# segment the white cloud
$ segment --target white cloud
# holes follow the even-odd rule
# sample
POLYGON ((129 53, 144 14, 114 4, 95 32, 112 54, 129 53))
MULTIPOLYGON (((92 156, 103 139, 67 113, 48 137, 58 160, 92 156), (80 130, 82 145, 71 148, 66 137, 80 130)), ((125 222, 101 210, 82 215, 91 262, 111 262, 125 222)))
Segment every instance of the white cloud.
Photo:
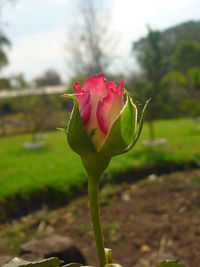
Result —
POLYGON ((10 65, 5 69, 4 73, 25 73, 29 79, 40 74, 49 68, 54 68, 61 72, 64 76, 65 69, 64 54, 64 45, 66 41, 66 33, 65 29, 61 26, 51 30, 44 32, 40 32, 36 34, 32 34, 16 40, 14 44, 9 57, 10 59, 10 65))
MULTIPOLYGON (((67 67, 65 63, 65 55, 64 46, 66 42, 66 37, 67 24, 71 23, 73 6, 75 1, 67 0, 18 0, 14 8, 6 8, 7 12, 5 17, 10 23, 10 36, 13 46, 10 56, 10 64, 3 72, 8 74, 15 73, 24 72, 28 79, 33 78, 40 74, 48 68, 53 67, 62 73, 63 77, 67 77, 67 67)), ((147 33, 146 25, 148 24, 154 29, 163 29, 181 22, 193 19, 200 19, 199 10, 200 0, 162 0, 142 0, 138 1, 132 0, 113 0, 112 10, 113 12, 113 20, 112 25, 114 32, 118 34, 119 44, 118 53, 121 58, 121 64, 119 59, 113 67, 119 71, 121 66, 121 70, 124 70, 128 65, 132 67, 135 64, 131 56, 131 47, 133 42, 147 33)))

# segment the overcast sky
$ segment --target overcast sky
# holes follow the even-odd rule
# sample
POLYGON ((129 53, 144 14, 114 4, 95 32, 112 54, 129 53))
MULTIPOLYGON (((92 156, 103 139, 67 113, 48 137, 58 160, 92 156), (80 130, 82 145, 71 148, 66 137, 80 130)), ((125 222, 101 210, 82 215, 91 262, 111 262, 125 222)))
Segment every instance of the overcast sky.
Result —
MULTIPOLYGON (((63 79, 67 79, 69 75, 65 60, 66 53, 65 47, 67 36, 67 29, 74 19, 74 0, 17 0, 16 5, 4 4, 2 12, 2 17, 4 24, 3 28, 5 33, 12 42, 12 48, 9 52, 10 65, 4 69, 3 74, 10 75, 20 73, 24 73, 25 77, 29 80, 43 73, 46 69, 53 68, 61 73, 63 79)), ((132 42, 145 35, 147 31, 145 26, 148 24, 154 29, 164 29, 179 23, 189 20, 200 20, 200 0, 142 0, 138 1, 134 0, 107 0, 112 2, 112 26, 119 39, 118 52, 119 60, 111 67, 118 71, 134 67, 133 59, 131 55, 131 48, 132 42)))

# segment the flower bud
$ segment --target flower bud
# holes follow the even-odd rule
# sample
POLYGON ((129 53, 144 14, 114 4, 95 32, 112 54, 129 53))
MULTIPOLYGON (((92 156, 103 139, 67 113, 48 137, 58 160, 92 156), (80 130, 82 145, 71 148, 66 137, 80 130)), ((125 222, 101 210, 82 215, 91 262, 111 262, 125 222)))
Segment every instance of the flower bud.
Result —
POLYGON ((107 167, 111 158, 116 155, 124 153, 130 150, 135 144, 140 134, 142 128, 144 112, 147 103, 144 108, 139 123, 137 123, 137 108, 133 103, 127 91, 123 89, 123 81, 120 81, 118 88, 114 82, 107 82, 104 77, 104 73, 100 73, 85 80, 82 89, 78 81, 74 85, 74 95, 66 94, 63 96, 74 99, 74 107, 68 124, 67 135, 68 143, 73 150, 81 156, 84 165, 88 173, 92 175, 100 175, 107 167), (123 93, 125 93, 126 99, 124 104, 123 97, 123 93))

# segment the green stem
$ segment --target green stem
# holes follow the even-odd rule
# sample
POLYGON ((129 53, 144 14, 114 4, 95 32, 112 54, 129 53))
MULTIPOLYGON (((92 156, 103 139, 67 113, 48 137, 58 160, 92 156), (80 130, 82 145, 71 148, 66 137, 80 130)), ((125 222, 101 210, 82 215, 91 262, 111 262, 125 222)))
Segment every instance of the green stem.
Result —
POLYGON ((100 267, 104 267, 106 263, 106 259, 104 247, 104 243, 102 231, 100 216, 99 205, 99 179, 94 179, 96 178, 89 177, 88 184, 89 197, 90 205, 90 209, 93 226, 94 233, 95 235, 96 245, 99 261, 99 265, 100 267))

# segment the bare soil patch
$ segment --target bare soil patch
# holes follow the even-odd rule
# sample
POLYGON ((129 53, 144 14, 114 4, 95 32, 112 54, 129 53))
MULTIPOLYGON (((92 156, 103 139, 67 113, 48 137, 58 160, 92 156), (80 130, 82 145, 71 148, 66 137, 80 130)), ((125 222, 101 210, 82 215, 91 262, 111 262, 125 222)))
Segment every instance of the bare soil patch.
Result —
MULTIPOLYGON (((194 183, 193 179, 200 176, 200 169, 191 171, 179 172, 159 176, 151 175, 146 180, 132 184, 126 183, 119 185, 114 184, 105 186, 101 191, 101 211, 104 229, 105 241, 105 245, 113 250, 113 261, 121 264, 125 267, 141 266, 152 266, 159 256, 159 260, 171 257, 170 258, 178 259, 188 267, 199 267, 200 259, 200 185, 194 183)), ((49 212, 45 207, 41 210, 23 217, 10 223, 0 225, 0 255, 15 255, 19 253, 21 244, 32 239, 38 239, 53 233, 57 233, 72 238, 75 244, 82 252, 86 259, 88 264, 96 266, 96 252, 90 220, 88 202, 87 196, 82 196, 64 207, 49 212)))

